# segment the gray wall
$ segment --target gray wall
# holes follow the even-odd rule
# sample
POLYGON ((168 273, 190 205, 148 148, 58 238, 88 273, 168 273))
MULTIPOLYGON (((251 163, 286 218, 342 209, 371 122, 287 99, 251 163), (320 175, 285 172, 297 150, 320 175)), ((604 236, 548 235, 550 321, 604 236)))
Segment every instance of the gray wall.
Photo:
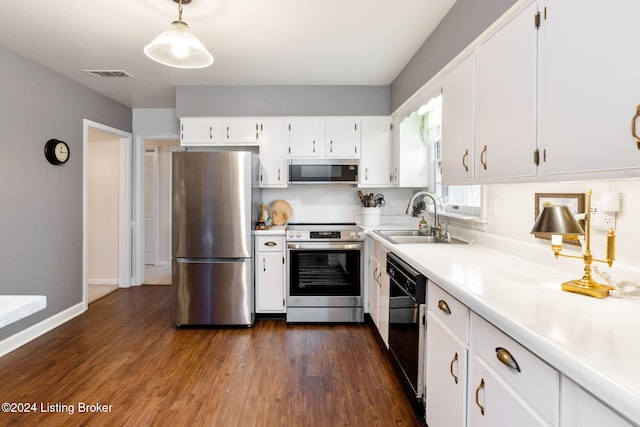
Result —
POLYGON ((277 86, 178 86, 176 90, 176 113, 178 117, 211 116, 342 116, 348 115, 375 116, 387 116, 391 114, 390 105, 389 86, 277 86))
POLYGON ((426 83, 514 4, 517 0, 458 0, 435 30, 401 72, 391 84, 391 111, 395 111, 420 88, 426 83))
POLYGON ((0 47, 0 147, 5 159, 0 170, 0 294, 42 294, 47 296, 47 309, 0 329, 0 340, 73 306, 82 301, 82 262, 83 176, 82 172, 83 118, 126 131, 131 131, 132 115, 130 109, 5 49, 0 47), (45 142, 52 138, 65 140, 70 148, 70 161, 62 166, 52 166, 44 159, 43 150, 45 142))

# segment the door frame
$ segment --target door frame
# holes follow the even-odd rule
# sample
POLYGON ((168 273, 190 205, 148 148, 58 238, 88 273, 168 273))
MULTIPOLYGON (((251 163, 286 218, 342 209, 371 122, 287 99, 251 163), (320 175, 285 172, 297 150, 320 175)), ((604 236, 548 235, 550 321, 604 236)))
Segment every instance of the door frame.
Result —
MULTIPOLYGON (((153 157, 153 172, 155 183, 153 190, 154 194, 154 216, 153 231, 155 244, 153 250, 153 265, 156 266, 159 264, 159 247, 158 243, 159 239, 159 217, 160 209, 159 205, 160 193, 159 189, 160 185, 159 162, 159 150, 157 145, 152 147, 146 147, 145 143, 145 158, 150 155, 153 157)), ((146 246, 146 240, 147 236, 145 220, 143 215, 142 228, 146 246)), ((143 187, 144 193, 141 195, 144 199, 146 196, 146 182, 145 181, 143 187)), ((146 266, 146 252, 147 248, 145 247, 145 258, 143 261, 146 266)), ((144 205, 145 210, 148 208, 144 205)), ((146 168, 146 161, 145 163, 145 170, 146 168)), ((146 169, 145 172, 145 177, 146 175, 146 169)))
POLYGON ((130 287, 132 282, 131 277, 131 235, 130 231, 131 217, 131 170, 132 134, 124 131, 83 118, 83 262, 82 274, 84 311, 88 310, 88 219, 89 215, 88 208, 88 164, 89 128, 112 134, 119 139, 119 170, 118 185, 119 189, 118 228, 118 277, 119 287, 130 287))

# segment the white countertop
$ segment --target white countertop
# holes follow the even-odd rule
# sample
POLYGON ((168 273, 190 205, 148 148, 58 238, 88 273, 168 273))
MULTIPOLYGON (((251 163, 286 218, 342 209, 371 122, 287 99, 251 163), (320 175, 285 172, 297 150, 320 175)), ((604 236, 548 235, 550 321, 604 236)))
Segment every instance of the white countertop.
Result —
POLYGON ((45 308, 46 308, 46 297, 42 295, 0 295, 0 328, 17 321, 45 308))
POLYGON ((626 299, 612 298, 598 299, 561 291, 560 284, 582 276, 582 263, 577 261, 574 274, 552 267, 555 260, 550 250, 548 264, 531 261, 525 258, 477 244, 462 245, 422 244, 394 245, 374 233, 368 235, 400 256, 464 304, 519 342, 548 363, 634 422, 640 424, 640 299, 626 299))

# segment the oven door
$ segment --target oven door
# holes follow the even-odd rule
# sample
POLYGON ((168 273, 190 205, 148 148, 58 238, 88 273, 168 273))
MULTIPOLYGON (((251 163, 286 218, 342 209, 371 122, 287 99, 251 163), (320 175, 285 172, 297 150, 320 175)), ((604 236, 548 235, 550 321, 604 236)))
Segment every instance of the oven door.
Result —
POLYGON ((287 280, 288 285, 287 306, 325 306, 329 307, 350 306, 362 306, 362 260, 363 242, 289 242, 287 250, 288 265, 287 280))
POLYGON ((411 392, 418 398, 422 398, 423 378, 423 351, 424 333, 422 325, 425 312, 425 304, 420 304, 391 278, 389 309, 389 349, 396 363, 400 368, 407 384, 411 386, 411 392))

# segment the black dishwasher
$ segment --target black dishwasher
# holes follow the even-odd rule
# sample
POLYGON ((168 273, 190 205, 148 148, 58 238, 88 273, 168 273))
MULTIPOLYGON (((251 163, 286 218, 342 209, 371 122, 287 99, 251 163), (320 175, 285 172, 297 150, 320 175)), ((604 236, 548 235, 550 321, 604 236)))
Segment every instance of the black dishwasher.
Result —
POLYGON ((426 277, 393 253, 388 253, 386 270, 390 278, 389 323, 389 348, 391 355, 391 361, 416 412, 422 412, 424 356, 424 333, 426 290, 426 277))

